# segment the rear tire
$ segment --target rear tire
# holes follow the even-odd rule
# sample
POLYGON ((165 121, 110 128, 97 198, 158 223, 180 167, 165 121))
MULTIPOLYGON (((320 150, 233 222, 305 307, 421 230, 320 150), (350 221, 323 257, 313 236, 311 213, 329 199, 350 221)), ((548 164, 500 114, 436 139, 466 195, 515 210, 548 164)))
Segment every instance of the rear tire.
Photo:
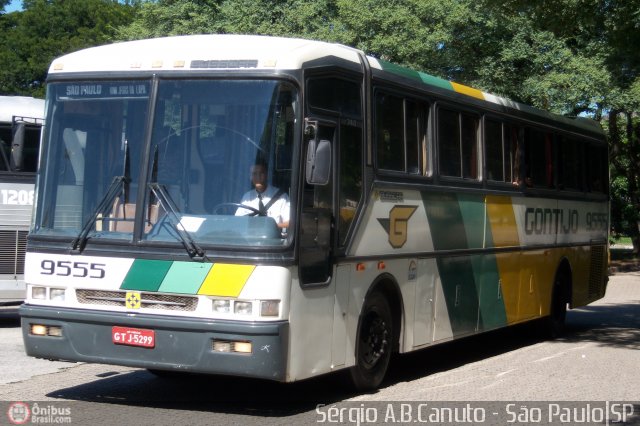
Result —
POLYGON ((393 327, 393 320, 390 307, 382 293, 374 292, 366 298, 359 321, 356 345, 356 363, 350 370, 350 374, 353 385, 359 391, 368 391, 378 388, 385 376, 389 363, 394 342, 393 327))
POLYGON ((564 333, 566 328, 565 326, 567 309, 567 305, 569 302, 569 298, 567 288, 567 280, 564 274, 559 273, 555 280, 552 297, 549 316, 546 320, 545 333, 551 338, 556 338, 561 337, 564 333))

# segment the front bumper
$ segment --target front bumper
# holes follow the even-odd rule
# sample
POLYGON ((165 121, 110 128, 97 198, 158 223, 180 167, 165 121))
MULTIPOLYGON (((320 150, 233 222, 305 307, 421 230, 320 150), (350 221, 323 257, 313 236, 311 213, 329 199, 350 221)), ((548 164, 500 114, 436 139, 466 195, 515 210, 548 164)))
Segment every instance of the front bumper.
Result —
POLYGON ((110 364, 153 369, 241 376, 286 381, 286 360, 289 332, 289 323, 285 321, 264 323, 164 316, 66 308, 58 308, 24 304, 19 308, 24 342, 27 355, 39 358, 110 364), (155 334, 155 348, 149 348, 119 345, 112 342, 112 326, 120 326, 154 330, 155 334), (251 341, 252 353, 217 352, 213 350, 212 340, 235 341, 251 341), (31 335, 31 323, 62 327, 62 337, 31 335))

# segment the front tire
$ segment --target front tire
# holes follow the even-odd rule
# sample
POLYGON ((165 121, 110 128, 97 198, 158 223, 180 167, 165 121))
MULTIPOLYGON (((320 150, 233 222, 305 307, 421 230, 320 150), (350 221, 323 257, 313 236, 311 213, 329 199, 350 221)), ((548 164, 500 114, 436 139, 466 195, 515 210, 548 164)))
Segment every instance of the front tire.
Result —
POLYGON ((350 370, 351 379, 355 388, 360 391, 367 391, 375 389, 382 383, 388 367, 393 346, 393 320, 390 307, 385 297, 379 292, 374 292, 365 300, 359 322, 356 344, 356 363, 350 370))

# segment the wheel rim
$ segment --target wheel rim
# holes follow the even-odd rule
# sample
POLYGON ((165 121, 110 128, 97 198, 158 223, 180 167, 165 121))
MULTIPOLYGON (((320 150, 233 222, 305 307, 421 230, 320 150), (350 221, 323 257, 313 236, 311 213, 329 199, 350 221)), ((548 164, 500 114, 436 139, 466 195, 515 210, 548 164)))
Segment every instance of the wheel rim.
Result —
POLYGON ((367 316, 363 325, 360 344, 362 349, 360 358, 363 366, 368 369, 374 368, 378 362, 386 353, 388 349, 388 340, 389 332, 387 322, 376 312, 370 312, 367 316))

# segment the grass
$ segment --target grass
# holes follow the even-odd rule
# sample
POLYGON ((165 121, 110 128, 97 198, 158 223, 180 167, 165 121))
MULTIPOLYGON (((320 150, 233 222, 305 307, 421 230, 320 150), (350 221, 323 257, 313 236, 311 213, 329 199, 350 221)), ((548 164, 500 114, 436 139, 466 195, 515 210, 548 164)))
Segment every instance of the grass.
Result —
POLYGON ((616 237, 610 236, 610 240, 612 244, 623 245, 632 245, 632 242, 631 237, 622 236, 616 237))

